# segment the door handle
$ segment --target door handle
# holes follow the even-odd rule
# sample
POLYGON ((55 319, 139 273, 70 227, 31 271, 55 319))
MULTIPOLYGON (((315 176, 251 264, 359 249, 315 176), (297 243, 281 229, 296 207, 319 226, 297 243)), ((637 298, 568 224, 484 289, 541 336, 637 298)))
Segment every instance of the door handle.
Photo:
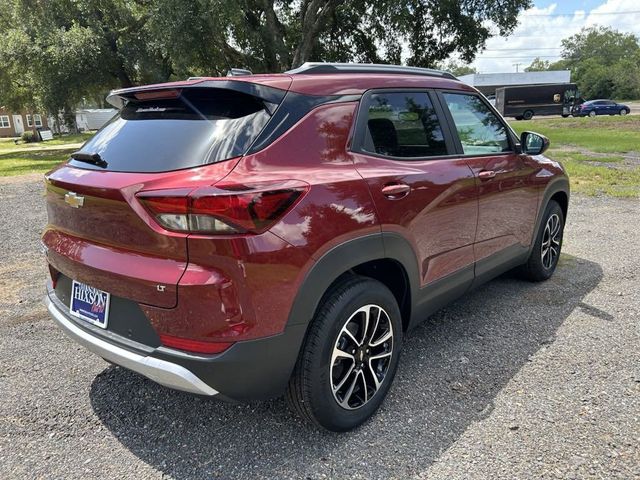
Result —
POLYGON ((478 176, 480 180, 488 180, 493 178, 496 176, 496 172, 492 170, 484 170, 480 172, 479 172, 478 176))
POLYGON ((390 199, 398 199, 402 198, 406 196, 410 193, 411 187, 406 184, 391 184, 383 187, 382 190, 382 194, 386 197, 390 199))

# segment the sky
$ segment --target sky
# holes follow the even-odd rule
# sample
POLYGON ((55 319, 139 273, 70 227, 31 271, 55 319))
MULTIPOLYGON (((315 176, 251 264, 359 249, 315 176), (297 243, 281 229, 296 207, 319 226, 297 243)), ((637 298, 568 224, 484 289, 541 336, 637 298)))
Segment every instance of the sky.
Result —
POLYGON ((579 32, 582 27, 595 25, 608 26, 618 30, 640 36, 640 0, 566 0, 562 1, 534 0, 534 7, 520 14, 518 27, 507 37, 494 37, 488 40, 484 51, 478 55, 472 64, 480 73, 508 72, 523 71, 537 55, 546 60, 554 61, 560 58, 562 39, 579 32))

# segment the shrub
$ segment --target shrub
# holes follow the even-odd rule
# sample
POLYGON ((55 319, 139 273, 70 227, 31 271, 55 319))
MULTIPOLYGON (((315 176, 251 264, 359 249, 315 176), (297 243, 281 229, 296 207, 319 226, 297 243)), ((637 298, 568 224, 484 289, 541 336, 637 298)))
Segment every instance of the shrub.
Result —
POLYGON ((39 139, 37 134, 32 131, 25 131, 21 136, 23 142, 28 143, 37 142, 39 139))

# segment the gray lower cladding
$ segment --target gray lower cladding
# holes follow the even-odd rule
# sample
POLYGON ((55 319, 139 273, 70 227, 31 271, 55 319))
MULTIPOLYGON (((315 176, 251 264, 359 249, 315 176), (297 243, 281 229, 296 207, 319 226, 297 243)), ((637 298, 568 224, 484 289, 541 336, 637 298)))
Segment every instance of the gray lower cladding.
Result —
POLYGON ((197 377, 194 373, 182 366, 168 361, 133 352, 108 342, 89 333, 78 326, 46 295, 45 303, 51 315, 63 332, 90 351, 111 362, 136 372, 162 385, 175 389, 198 394, 210 396, 217 395, 217 391, 197 377))

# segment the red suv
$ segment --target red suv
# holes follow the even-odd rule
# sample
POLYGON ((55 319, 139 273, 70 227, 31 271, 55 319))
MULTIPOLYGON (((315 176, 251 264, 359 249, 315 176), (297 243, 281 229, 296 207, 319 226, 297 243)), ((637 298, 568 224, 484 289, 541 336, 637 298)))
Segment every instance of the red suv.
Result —
POLYGON ((284 74, 206 78, 113 91, 107 99, 121 111, 64 164, 45 175, 48 225, 42 237, 50 269, 47 304, 52 317, 67 334, 101 357, 174 389, 239 401, 261 399, 285 394, 290 404, 303 417, 328 430, 343 431, 359 425, 376 411, 392 384, 405 333, 431 313, 485 281, 515 267, 529 280, 549 279, 558 263, 569 196, 568 180, 561 166, 542 155, 549 141, 530 131, 519 138, 483 96, 445 72, 409 67, 345 64, 308 64, 284 74))

